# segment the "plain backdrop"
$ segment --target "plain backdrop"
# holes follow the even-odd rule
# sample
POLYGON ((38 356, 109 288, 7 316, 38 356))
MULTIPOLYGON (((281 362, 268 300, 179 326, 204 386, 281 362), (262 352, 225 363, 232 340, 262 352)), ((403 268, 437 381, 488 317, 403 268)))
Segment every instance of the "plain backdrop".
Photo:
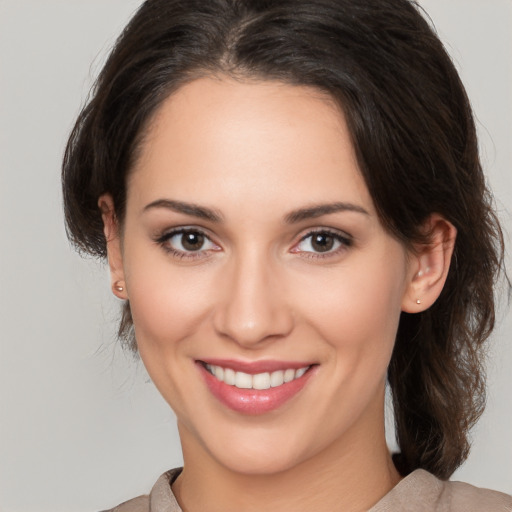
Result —
MULTIPOLYGON (((114 337, 120 303, 111 295, 105 265, 76 256, 66 240, 61 209, 60 164, 67 135, 110 46, 141 0, 0 0, 0 443, 0 510, 6 512, 58 512, 103 510, 149 489, 160 473, 182 463, 174 416, 151 384, 141 364, 120 349, 114 337)), ((509 240, 512 229, 512 0, 423 0, 465 83, 477 116, 483 159, 509 240)), ((453 478, 512 493, 512 316, 503 305, 488 362, 490 392, 486 412, 474 433, 473 449, 468 461, 453 478)), ((508 266, 512 268, 509 249, 508 266)))

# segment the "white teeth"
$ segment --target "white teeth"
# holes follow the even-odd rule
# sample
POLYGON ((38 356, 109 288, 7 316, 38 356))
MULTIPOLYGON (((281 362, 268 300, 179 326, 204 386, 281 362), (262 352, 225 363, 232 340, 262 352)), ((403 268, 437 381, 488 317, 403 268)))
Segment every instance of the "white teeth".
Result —
POLYGON ((236 372, 235 379, 235 385, 237 388, 248 389, 252 388, 253 381, 253 377, 249 374, 247 374, 243 372, 236 372))
POLYGON ((283 384, 284 382, 284 371, 280 370, 276 371, 271 374, 270 375, 270 386, 273 387, 277 387, 283 384))
POLYGON ((253 375, 252 380, 252 387, 255 389, 263 390, 271 387, 271 383, 270 374, 268 373, 263 373, 259 374, 253 375))
POLYGON ((284 373, 284 382, 286 383, 291 381, 294 380, 295 376, 295 372, 296 373, 294 369, 287 369, 284 373))
POLYGON ((295 377, 295 378, 299 378, 303 376, 305 373, 307 369, 308 368, 303 368, 296 370, 295 377))
POLYGON ((224 371, 224 382, 229 385, 235 385, 236 380, 236 376, 235 371, 227 367, 224 371))
POLYGON ((214 368, 214 374, 217 379, 222 381, 224 378, 224 370, 222 367, 216 366, 214 368))
POLYGON ((214 365, 206 364, 206 369, 220 381, 238 388, 245 389, 249 389, 264 390, 273 387, 277 387, 303 376, 309 368, 309 366, 298 369, 292 369, 280 370, 269 373, 267 372, 253 375, 238 371, 236 372, 230 368, 225 368, 214 365))

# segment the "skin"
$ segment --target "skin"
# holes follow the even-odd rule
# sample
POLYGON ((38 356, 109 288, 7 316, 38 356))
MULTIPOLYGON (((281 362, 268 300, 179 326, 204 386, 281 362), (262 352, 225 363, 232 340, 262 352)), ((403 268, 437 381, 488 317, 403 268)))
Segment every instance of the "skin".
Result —
POLYGON ((401 311, 416 312, 428 308, 442 291, 456 232, 449 223, 434 213, 424 227, 433 231, 432 244, 408 250, 382 227, 359 169, 344 117, 329 98, 312 89, 273 82, 237 81, 226 78, 202 78, 185 85, 164 102, 150 126, 141 153, 128 181, 126 216, 122 228, 116 224, 111 196, 100 197, 113 282, 124 284, 117 296, 130 301, 140 355, 155 384, 177 415, 185 466, 173 489, 184 511, 367 510, 401 480, 389 456, 384 433, 384 395, 386 375, 401 311), (251 416, 228 409, 211 394, 199 374, 196 361, 208 358, 303 361, 317 365, 306 386, 282 407, 263 415, 251 416), (172 237, 168 232, 186 226, 207 235, 201 250, 184 252, 181 235, 172 237), (351 208, 288 222, 291 211, 340 202, 351 208), (219 219, 208 219, 153 203, 162 200, 189 203, 212 210, 219 219), (318 253, 308 237, 312 230, 342 237, 326 252, 318 253))

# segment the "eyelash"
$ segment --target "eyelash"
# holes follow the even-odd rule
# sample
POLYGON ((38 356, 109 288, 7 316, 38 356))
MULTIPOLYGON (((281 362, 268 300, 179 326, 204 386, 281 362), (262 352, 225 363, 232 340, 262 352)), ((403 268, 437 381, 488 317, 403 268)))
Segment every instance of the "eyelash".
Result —
POLYGON ((187 259, 188 260, 194 260, 206 257, 205 252, 209 251, 203 249, 195 251, 182 251, 174 248, 167 243, 174 237, 178 235, 189 234, 201 235, 212 244, 216 245, 211 240, 210 236, 200 229, 189 227, 185 227, 172 230, 161 235, 155 241, 168 253, 175 258, 181 260, 187 259))
MULTIPOLYGON (((349 248, 353 245, 353 241, 352 236, 328 229, 325 228, 313 230, 304 235, 291 251, 293 253, 299 253, 303 258, 318 259, 324 259, 332 257, 349 248), (300 251, 295 248, 314 235, 328 235, 341 245, 334 250, 329 250, 324 253, 311 251, 300 251)), ((178 235, 189 234, 201 235, 212 244, 216 245, 206 233, 198 228, 186 227, 172 230, 163 234, 154 240, 168 253, 175 258, 182 260, 195 260, 201 258, 208 257, 205 253, 213 249, 202 249, 195 251, 183 251, 176 249, 169 245, 169 240, 178 235)))
POLYGON ((325 253, 309 251, 300 251, 292 249, 292 252, 301 253, 302 257, 313 259, 324 259, 337 256, 341 252, 345 251, 353 245, 353 238, 347 234, 341 234, 339 231, 324 228, 320 229, 316 229, 309 232, 304 236, 301 239, 295 246, 296 247, 306 240, 316 235, 328 235, 341 245, 334 250, 325 252, 325 253))

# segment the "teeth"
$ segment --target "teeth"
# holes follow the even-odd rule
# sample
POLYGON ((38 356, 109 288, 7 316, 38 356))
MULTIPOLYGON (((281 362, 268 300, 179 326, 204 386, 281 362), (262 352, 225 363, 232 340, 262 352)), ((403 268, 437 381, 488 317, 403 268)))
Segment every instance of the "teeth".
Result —
POLYGON ((270 374, 268 373, 260 373, 262 374, 257 374, 252 377, 252 388, 261 390, 268 389, 271 387, 271 381, 270 374))
POLYGON ((235 385, 236 379, 236 375, 235 371, 229 368, 226 368, 224 372, 224 382, 229 385, 235 385))
POLYGON ((295 377, 296 379, 302 377, 305 373, 307 369, 308 368, 303 368, 296 370, 295 377))
POLYGON ((206 369, 220 381, 241 389, 249 389, 264 390, 273 387, 277 387, 303 376, 309 368, 309 366, 298 369, 293 369, 279 370, 271 373, 267 372, 253 375, 242 372, 236 372, 229 368, 225 368, 214 365, 206 364, 206 369))
POLYGON ((252 375, 241 372, 236 372, 235 379, 235 385, 237 388, 248 389, 252 388, 253 380, 252 375))
POLYGON ((224 370, 222 367, 216 366, 214 368, 214 374, 217 379, 222 381, 224 378, 224 370))
POLYGON ((294 380, 296 371, 293 369, 287 369, 284 373, 284 382, 286 383, 291 381, 294 380))
POLYGON ((280 370, 281 371, 276 371, 271 374, 270 375, 270 386, 273 387, 277 387, 283 384, 284 382, 284 371, 280 370))

